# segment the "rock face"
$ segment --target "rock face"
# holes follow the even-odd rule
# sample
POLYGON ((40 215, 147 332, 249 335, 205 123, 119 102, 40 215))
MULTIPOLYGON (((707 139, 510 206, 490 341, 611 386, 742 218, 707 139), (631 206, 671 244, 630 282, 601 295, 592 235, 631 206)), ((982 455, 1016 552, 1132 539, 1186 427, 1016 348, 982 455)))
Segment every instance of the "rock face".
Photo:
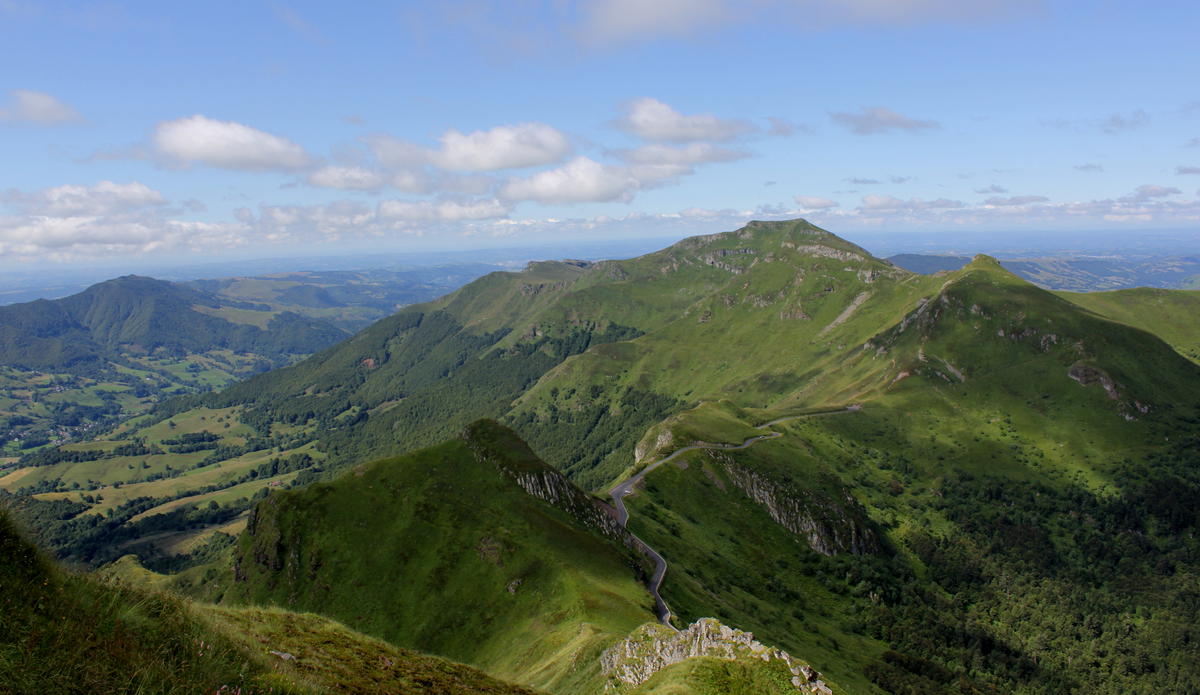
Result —
POLYGON ((645 625, 637 629, 627 638, 601 654, 601 670, 608 678, 605 691, 616 693, 645 682, 662 669, 690 658, 706 657, 729 660, 758 660, 768 664, 774 662, 791 673, 791 683, 797 692, 828 695, 832 692, 812 667, 781 650, 759 643, 751 633, 731 628, 712 618, 702 618, 682 631, 676 632, 659 625, 645 625))
POLYGON ((558 470, 540 462, 536 465, 515 466, 490 451, 467 432, 462 437, 477 459, 493 464, 505 475, 511 479, 528 494, 568 513, 585 525, 636 552, 642 552, 643 545, 632 534, 619 524, 611 507, 592 497, 578 488, 558 470))
POLYGON ((836 500, 816 495, 811 492, 791 490, 760 474, 718 455, 714 457, 723 463, 725 472, 734 485, 766 510, 774 521, 793 533, 805 537, 813 550, 827 556, 845 553, 863 555, 880 553, 883 547, 875 533, 867 523, 856 500, 846 491, 844 500, 836 500))

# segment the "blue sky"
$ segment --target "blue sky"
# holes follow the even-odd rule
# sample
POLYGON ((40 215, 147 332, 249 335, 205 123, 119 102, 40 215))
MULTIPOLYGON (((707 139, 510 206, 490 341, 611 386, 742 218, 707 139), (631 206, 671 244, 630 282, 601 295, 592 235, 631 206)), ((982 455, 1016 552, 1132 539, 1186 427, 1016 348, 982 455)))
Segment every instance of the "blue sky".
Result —
POLYGON ((1200 227, 1200 7, 1188 1, 1158 3, 911 0, 569 0, 421 3, 65 3, 0 0, 0 154, 0 265, 141 261, 166 258, 340 253, 700 233, 735 228, 748 219, 805 216, 836 233, 903 231, 1009 232, 1200 227))

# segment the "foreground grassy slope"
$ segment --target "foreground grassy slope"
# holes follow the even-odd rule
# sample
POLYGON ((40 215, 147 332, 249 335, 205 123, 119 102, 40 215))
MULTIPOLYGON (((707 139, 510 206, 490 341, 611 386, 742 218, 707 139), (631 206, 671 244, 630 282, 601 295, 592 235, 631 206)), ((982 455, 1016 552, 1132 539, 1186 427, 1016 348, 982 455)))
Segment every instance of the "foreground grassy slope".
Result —
MULTIPOLYGON (((195 576, 189 591, 205 593, 227 604, 248 603, 316 611, 400 646, 431 652, 476 665, 497 676, 560 692, 584 692, 599 678, 598 653, 610 642, 653 617, 652 600, 639 581, 640 559, 567 512, 524 491, 516 478, 566 481, 546 467, 511 432, 490 422, 474 424, 460 439, 420 451, 358 467, 336 481, 293 492, 274 494, 258 505, 226 576, 195 576)), ((569 493, 560 487, 552 496, 560 505, 569 493)))
POLYGON ((191 605, 181 599, 61 571, 22 539, 6 515, 0 514, 0 603, 0 693, 184 693, 230 691, 313 695, 326 692, 532 695, 532 691, 502 683, 468 667, 397 648, 358 634, 321 617, 274 611, 219 609, 191 605), (291 655, 286 660, 271 652, 291 655))

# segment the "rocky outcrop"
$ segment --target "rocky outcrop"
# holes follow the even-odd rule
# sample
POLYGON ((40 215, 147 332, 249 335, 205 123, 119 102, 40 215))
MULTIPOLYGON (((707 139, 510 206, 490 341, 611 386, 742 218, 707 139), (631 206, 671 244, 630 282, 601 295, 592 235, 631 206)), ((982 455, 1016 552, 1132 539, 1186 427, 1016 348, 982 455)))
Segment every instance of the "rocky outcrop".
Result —
POLYGON ((1118 387, 1114 380, 1103 370, 1093 366, 1077 362, 1068 369, 1068 376, 1083 386, 1088 386, 1094 384, 1099 384, 1111 400, 1118 400, 1120 396, 1118 387))
POLYGON ((658 671, 691 658, 707 657, 728 660, 762 661, 766 665, 787 669, 791 677, 790 682, 797 692, 829 695, 832 691, 811 666, 781 650, 759 643, 751 633, 731 628, 712 618, 702 618, 684 630, 676 632, 659 625, 646 625, 637 629, 627 638, 601 654, 601 671, 607 676, 606 691, 616 693, 648 681, 658 671))
POLYGON ((740 274, 744 272, 745 268, 727 263, 721 259, 731 256, 744 255, 753 255, 757 253, 754 249, 746 248, 739 248, 737 249, 722 249, 705 254, 701 259, 705 264, 735 274, 740 274))
POLYGON ((467 434, 463 438, 476 457, 497 467, 499 471, 511 479, 528 494, 564 511, 586 526, 595 530, 635 552, 642 552, 643 544, 618 522, 611 507, 579 489, 557 470, 541 462, 533 463, 523 461, 517 465, 496 454, 477 442, 475 438, 467 434))
POLYGON ((882 545, 856 500, 845 490, 843 500, 835 500, 807 491, 793 490, 777 483, 766 476, 738 464, 717 452, 709 453, 723 464, 724 472, 734 485, 767 511, 772 519, 789 531, 806 539, 813 550, 827 556, 845 553, 864 555, 880 553, 882 545))
POLYGON ((648 457, 652 456, 656 457, 675 448, 675 440, 674 435, 669 426, 663 426, 654 439, 644 438, 635 445, 635 462, 640 463, 646 461, 648 457))

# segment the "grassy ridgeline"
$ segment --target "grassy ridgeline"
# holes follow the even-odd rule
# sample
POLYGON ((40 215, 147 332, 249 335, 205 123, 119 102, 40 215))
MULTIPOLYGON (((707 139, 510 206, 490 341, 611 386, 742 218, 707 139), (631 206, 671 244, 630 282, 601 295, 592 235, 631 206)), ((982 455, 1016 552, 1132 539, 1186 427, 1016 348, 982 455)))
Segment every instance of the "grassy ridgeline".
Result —
POLYGON ((526 492, 513 479, 514 475, 556 474, 507 428, 483 421, 471 426, 461 438, 413 453, 360 466, 331 483, 276 494, 261 502, 237 549, 232 571, 220 578, 191 576, 191 591, 224 601, 318 611, 389 642, 470 663, 497 675, 558 692, 590 692, 599 685, 599 654, 608 644, 643 623, 653 621, 652 600, 639 579, 639 558, 571 514, 526 492))
POLYGON ((184 599, 76 575, 56 567, 23 539, 6 515, 0 513, 0 693, 27 694, 76 693, 127 693, 186 694, 223 691, 295 695, 331 692, 532 695, 534 691, 500 682, 466 666, 404 650, 364 636, 318 616, 266 610, 216 609, 189 603, 184 599))

